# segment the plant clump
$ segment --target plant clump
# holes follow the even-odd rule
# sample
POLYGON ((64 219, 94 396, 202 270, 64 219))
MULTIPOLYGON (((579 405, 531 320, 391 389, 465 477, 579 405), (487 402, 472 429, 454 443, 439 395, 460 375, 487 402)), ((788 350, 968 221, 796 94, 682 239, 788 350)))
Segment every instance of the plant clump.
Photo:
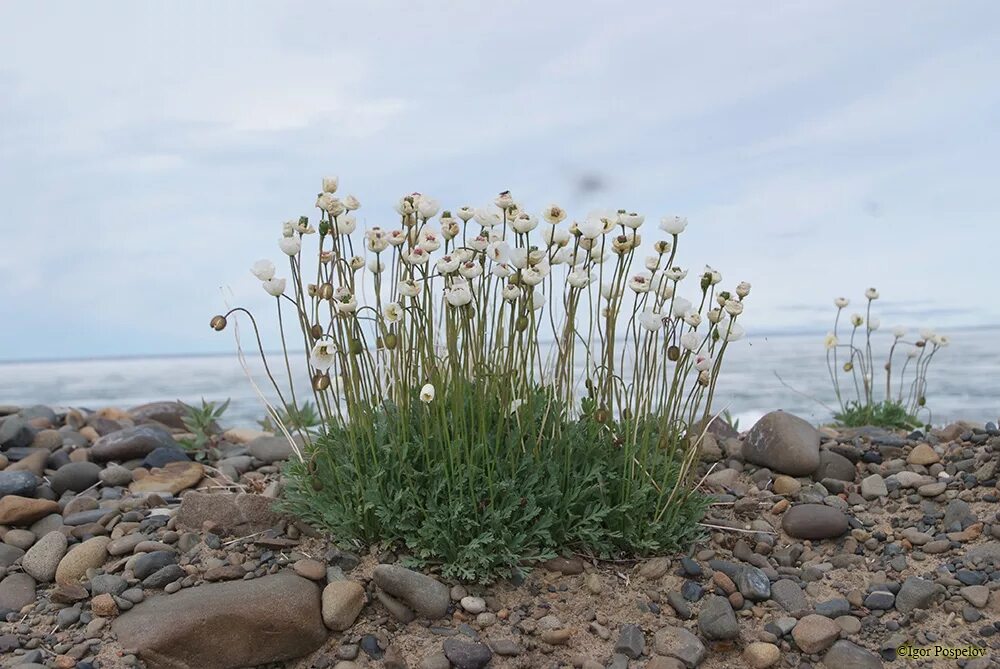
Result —
MULTIPOLYGON (((506 575, 525 561, 544 559, 569 550, 606 558, 649 555, 683 547, 697 536, 706 498, 697 492, 691 475, 702 435, 693 426, 707 424, 726 348, 744 335, 739 320, 751 287, 745 282, 725 291, 720 273, 710 267, 692 276, 676 262, 678 243, 688 221, 675 215, 662 218, 648 254, 641 252, 645 216, 625 210, 594 212, 572 223, 557 204, 532 214, 505 191, 488 207, 441 210, 435 199, 415 192, 396 202, 396 225, 359 228, 356 197, 336 197, 340 181, 327 177, 317 198, 318 222, 302 217, 284 224, 279 247, 289 262, 287 280, 270 260, 257 261, 251 271, 275 300, 285 368, 291 381, 288 320, 304 342, 311 378, 310 394, 322 426, 317 437, 283 421, 301 405, 294 388, 279 384, 264 355, 265 370, 285 410, 270 409, 271 420, 288 434, 298 431, 306 444, 289 467, 286 508, 345 542, 394 544, 415 563, 439 565, 443 574, 482 582, 506 575)), ((223 329, 234 312, 250 316, 261 356, 264 348, 251 313, 239 308, 212 320, 212 328, 223 329)))

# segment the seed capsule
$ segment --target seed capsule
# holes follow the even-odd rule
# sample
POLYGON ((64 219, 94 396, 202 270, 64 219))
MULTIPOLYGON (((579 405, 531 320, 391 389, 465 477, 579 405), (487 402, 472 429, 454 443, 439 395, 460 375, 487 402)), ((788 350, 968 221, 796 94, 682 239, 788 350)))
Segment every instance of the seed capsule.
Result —
POLYGON ((329 300, 333 297, 334 291, 333 286, 328 282, 323 284, 319 287, 318 294, 319 298, 325 300, 329 300))
POLYGON ((227 320, 225 316, 220 315, 216 315, 211 319, 210 324, 213 329, 217 331, 221 331, 225 329, 227 325, 227 320))
POLYGON ((316 373, 312 379, 312 383, 315 390, 322 391, 328 389, 331 384, 331 379, 327 373, 316 373))
POLYGON ((393 350, 396 348, 398 341, 397 335, 391 332, 385 336, 383 341, 385 348, 389 350, 393 350))
POLYGON ((323 330, 322 326, 318 324, 315 324, 310 327, 310 335, 314 340, 318 340, 323 334, 323 330))
POLYGON ((515 321, 515 326, 518 332, 522 332, 527 329, 528 325, 528 320, 526 316, 521 316, 515 321))
POLYGON ((680 350, 678 346, 673 345, 668 348, 668 359, 671 361, 675 361, 679 360, 680 354, 680 350))
POLYGON ((852 362, 848 362, 843 365, 843 369, 845 372, 849 372, 853 370, 853 364, 852 362))

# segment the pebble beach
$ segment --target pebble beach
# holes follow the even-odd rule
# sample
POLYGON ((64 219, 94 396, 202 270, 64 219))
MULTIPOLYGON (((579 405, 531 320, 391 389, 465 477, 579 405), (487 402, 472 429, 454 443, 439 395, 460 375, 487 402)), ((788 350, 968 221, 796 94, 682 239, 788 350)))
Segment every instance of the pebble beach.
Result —
POLYGON ((383 547, 345 547, 274 507, 282 491, 281 463, 293 455, 289 442, 260 430, 219 426, 211 455, 197 459, 178 442, 185 437, 181 405, 168 400, 129 408, 57 409, 43 406, 0 406, 0 666, 90 668, 218 668, 263 666, 305 669, 380 667, 399 669, 495 668, 674 669, 741 667, 993 667, 1000 644, 1000 530, 997 479, 1000 434, 995 423, 954 423, 929 432, 896 433, 878 429, 819 429, 788 412, 771 412, 741 434, 717 420, 705 440, 697 477, 715 501, 704 521, 705 537, 687 553, 612 563, 574 554, 527 566, 517 578, 485 586, 456 583, 405 566, 405 556, 383 547), (899 648, 963 653, 963 659, 898 657, 899 648))

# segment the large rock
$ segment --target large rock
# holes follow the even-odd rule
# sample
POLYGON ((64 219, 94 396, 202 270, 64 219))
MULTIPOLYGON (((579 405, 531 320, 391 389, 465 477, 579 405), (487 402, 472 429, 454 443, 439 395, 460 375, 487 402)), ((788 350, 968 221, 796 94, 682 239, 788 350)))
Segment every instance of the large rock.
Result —
POLYGON ((34 439, 35 431, 24 418, 16 415, 12 415, 5 418, 0 423, 0 447, 9 448, 26 447, 30 445, 34 439))
POLYGON ((924 609, 929 608, 938 600, 944 596, 945 590, 942 585, 916 576, 909 576, 904 582, 896 596, 895 603, 895 608, 902 613, 908 613, 916 609, 924 609))
POLYGON ((324 623, 328 628, 334 631, 344 631, 352 626, 363 608, 365 601, 365 590, 358 582, 346 580, 330 582, 322 591, 322 615, 324 623))
POLYGON ((493 657, 493 653, 485 644, 453 638, 448 638, 443 643, 443 651, 448 660, 458 669, 482 669, 488 665, 493 657))
POLYGON ((847 640, 837 640, 823 657, 823 664, 829 669, 883 669, 883 662, 879 656, 847 640))
POLYGON ((171 462, 159 469, 155 469, 148 475, 131 483, 128 489, 135 494, 143 492, 150 493, 168 493, 176 495, 183 490, 196 486, 204 476, 204 468, 200 463, 190 462, 171 462))
POLYGON ((54 580, 57 568, 67 549, 68 544, 66 535, 56 530, 46 534, 29 549, 22 559, 22 569, 38 581, 46 583, 54 580))
POLYGON ((446 615, 450 600, 449 588, 432 577, 395 565, 381 564, 374 569, 373 577, 377 585, 391 595, 405 602, 420 615, 431 620, 437 619, 446 615))
MULTIPOLYGON (((288 439, 280 435, 278 436, 261 436, 254 439, 247 444, 247 448, 252 456, 266 463, 271 463, 288 459, 292 457, 294 453, 292 446, 288 439)), ((301 439, 295 437, 296 440, 301 447, 301 439)))
POLYGON ((128 411, 133 420, 137 423, 152 421, 177 429, 186 430, 183 420, 187 415, 187 410, 182 403, 175 401, 162 401, 149 403, 134 407, 128 411))
POLYGON ((98 439, 90 449, 90 455, 93 460, 99 462, 114 460, 118 462, 143 458, 157 448, 164 447, 180 448, 179 444, 175 441, 167 430, 153 425, 138 425, 138 426, 122 429, 108 434, 98 439))
POLYGON ((0 471, 0 498, 9 495, 28 496, 32 495, 39 482, 38 478, 33 472, 27 471, 0 471))
POLYGON ((273 510, 274 499, 258 495, 220 493, 213 494, 189 491, 182 498, 181 505, 176 517, 179 526, 200 531, 204 522, 210 521, 216 524, 216 531, 241 536, 245 536, 271 528, 279 522, 281 516, 273 510))
POLYGON ((814 614, 809 614, 798 621, 792 631, 792 637, 801 651, 807 654, 812 654, 820 652, 828 648, 838 639, 842 629, 836 622, 825 616, 814 614))
POLYGON ((29 525, 50 514, 60 512, 59 504, 50 500, 29 498, 16 495, 6 495, 0 501, 0 525, 7 525, 20 526, 29 525))
POLYGON ((696 635, 681 627, 666 626, 657 631, 654 636, 654 649, 657 654, 674 658, 681 661, 689 669, 695 667, 700 664, 706 653, 706 647, 696 635))
POLYGON ((849 523, 847 516, 842 512, 832 507, 821 504, 802 504, 791 508, 783 515, 782 526, 786 533, 795 538, 816 540, 839 537, 848 531, 849 523))
POLYGON ((276 575, 245 581, 234 581, 206 585, 167 596, 152 597, 120 616, 112 626, 123 648, 135 651, 153 669, 233 669, 289 660, 312 652, 324 644, 328 633, 322 621, 319 586, 288 571, 276 575))
POLYGON ((707 640, 721 640, 734 639, 739 636, 739 628, 735 614, 729 600, 723 597, 714 595, 706 598, 698 617, 698 629, 707 640))
POLYGON ((102 467, 96 463, 84 461, 85 462, 73 462, 63 465, 49 479, 50 485, 55 493, 60 496, 65 491, 78 492, 85 490, 98 482, 102 467))
POLYGON ((35 601, 35 581, 30 575, 22 573, 13 573, 0 581, 0 620, 9 612, 16 612, 25 606, 35 601))
POLYGON ((854 464, 847 458, 835 452, 828 450, 823 450, 820 454, 820 461, 819 465, 813 474, 814 480, 819 481, 827 478, 842 481, 854 481, 856 474, 856 469, 854 464))
POLYGON ((767 414, 758 421, 746 436, 742 451, 744 459, 750 462, 776 471, 795 476, 811 475, 820 465, 820 433, 808 422, 791 414, 780 411, 776 411, 767 414))
POLYGON ((108 555, 107 546, 112 539, 105 536, 98 536, 87 540, 73 548, 60 561, 55 572, 55 582, 61 585, 70 585, 78 583, 86 573, 88 569, 101 567, 108 555))

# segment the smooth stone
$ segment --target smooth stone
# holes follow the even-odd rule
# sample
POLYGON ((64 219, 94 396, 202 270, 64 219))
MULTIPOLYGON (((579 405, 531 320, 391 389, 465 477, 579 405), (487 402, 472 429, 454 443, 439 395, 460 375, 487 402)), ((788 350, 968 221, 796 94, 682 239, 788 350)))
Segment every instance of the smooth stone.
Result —
POLYGON ((172 462, 189 462, 192 460, 183 449, 179 447, 157 447, 142 460, 142 466, 148 469, 161 468, 172 462))
POLYGON ((128 489, 134 493, 169 493, 175 495, 188 488, 196 486, 204 476, 204 467, 199 463, 187 461, 189 462, 172 462, 159 469, 155 469, 148 475, 131 483, 128 489))
POLYGON ((771 598, 771 585, 769 579, 761 569, 747 565, 737 574, 736 584, 741 594, 747 599, 754 601, 762 601, 771 598))
POLYGON ((838 639, 841 632, 840 626, 828 617, 815 614, 811 614, 800 619, 791 632, 793 638, 796 644, 802 652, 809 654, 817 653, 827 649, 838 639))
POLYGON ((484 644, 466 641, 454 638, 448 638, 443 643, 443 651, 448 660, 458 669, 482 669, 490 663, 493 654, 489 647, 484 644))
POLYGON ((702 635, 708 640, 718 640, 733 639, 739 637, 739 628, 734 611, 728 599, 713 595, 706 599, 698 616, 698 627, 702 635))
POLYGON ((862 480, 860 488, 862 497, 867 500, 877 499, 888 495, 888 490, 884 479, 878 474, 872 474, 862 480))
POLYGON ((842 481, 854 482, 856 471, 854 464, 847 458, 837 453, 827 450, 823 450, 820 454, 820 463, 813 475, 814 480, 832 479, 842 481))
POLYGON ((17 560, 22 558, 25 553, 25 551, 17 547, 2 543, 0 543, 0 568, 4 568, 9 567, 14 564, 17 560))
POLYGON ((433 620, 446 615, 450 600, 448 587, 431 577, 395 564, 382 564, 375 567, 373 577, 376 584, 391 595, 403 601, 423 617, 433 620))
POLYGON ((51 531, 38 540, 27 552, 22 559, 22 569, 36 580, 43 583, 48 583, 54 581, 58 566, 65 554, 68 546, 68 541, 66 535, 59 531, 51 531))
POLYGON ((838 537, 847 532, 849 528, 849 522, 847 517, 843 512, 822 504, 802 504, 790 508, 784 515, 782 521, 782 526, 785 532, 794 538, 817 540, 838 537))
POLYGON ((252 456, 257 459, 268 464, 289 459, 294 455, 294 451, 288 439, 283 436, 260 436, 247 443, 247 449, 252 456))
POLYGON ((322 620, 319 586, 286 570, 278 574, 254 579, 211 584, 184 590, 171 595, 148 598, 115 620, 111 627, 123 647, 137 651, 140 658, 159 667, 214 669, 234 669, 290 660, 313 652, 326 642, 328 632, 322 620))
POLYGON ((80 492, 89 488, 98 482, 102 467, 96 463, 84 461, 85 462, 72 462, 61 467, 49 479, 50 485, 56 494, 60 495, 67 491, 80 492))
POLYGON ((175 564, 171 564, 159 569, 141 581, 144 588, 155 589, 166 588, 177 581, 187 576, 187 572, 181 567, 175 564))
POLYGON ((124 487, 131 483, 133 476, 131 470, 119 465, 112 465, 102 470, 98 477, 104 485, 110 487, 124 487))
POLYGON ((113 460, 121 462, 143 458, 157 448, 162 447, 180 448, 179 444, 175 441, 167 430, 151 425, 139 425, 133 427, 117 430, 99 438, 89 450, 91 459, 97 462, 103 462, 113 460))
POLYGON ((127 581, 122 577, 112 574, 100 574, 91 579, 91 594, 96 596, 102 594, 121 595, 128 587, 127 581))
POLYGON ((55 583, 68 585, 78 583, 86 573, 88 569, 101 567, 107 556, 107 546, 110 542, 110 538, 105 536, 98 536, 87 540, 73 548, 60 560, 55 575, 55 583))
POLYGON ((291 568, 299 575, 314 581, 323 581, 326 577, 326 566, 322 563, 316 560, 306 558, 296 561, 291 568))
POLYGON ((772 485, 772 489, 775 494, 786 496, 794 496, 801 490, 802 484, 795 478, 785 475, 779 475, 775 477, 772 485))
POLYGON ((5 417, 0 424, 0 447, 11 448, 28 447, 34 439, 35 431, 24 418, 16 415, 5 417))
POLYGON ((895 597, 893 593, 885 591, 875 591, 868 594, 864 601, 864 606, 871 610, 888 610, 894 607, 895 597))
POLYGON ((17 612, 35 601, 35 581, 30 575, 23 573, 14 573, 9 575, 0 582, 0 620, 5 612, 17 612))
POLYGON ((61 512, 58 502, 46 499, 37 499, 14 495, 6 495, 0 501, 0 525, 22 526, 31 524, 47 515, 61 512))
POLYGON ((26 497, 34 494, 35 489, 40 483, 39 479, 33 472, 27 471, 5 471, 0 471, 0 498, 9 495, 14 495, 26 497))
POLYGON ((201 530, 204 523, 209 520, 216 525, 216 531, 239 536, 245 536, 266 530, 276 525, 282 517, 273 510, 274 500, 261 495, 222 493, 214 494, 190 491, 182 496, 181 505, 176 516, 178 527, 201 530))
POLYGON ((681 627, 667 626, 657 631, 654 635, 654 649, 657 654, 675 658, 683 663, 684 667, 693 668, 700 664, 706 655, 706 648, 698 636, 681 627))
POLYGON ((771 585, 771 598, 775 601, 787 612, 792 613, 807 609, 807 601, 802 589, 796 582, 789 579, 780 579, 771 585))
POLYGON ((37 536, 29 530, 23 529, 9 529, 3 536, 3 543, 14 546, 23 550, 27 550, 35 543, 37 536))
POLYGON ((781 650, 775 645, 771 643, 759 642, 752 642, 744 649, 743 658, 752 669, 766 669, 775 665, 781 660, 781 650))
POLYGON ((175 401, 160 401, 137 406, 127 410, 130 417, 137 423, 148 421, 155 421, 171 428, 187 430, 183 420, 188 416, 188 411, 183 403, 175 401))
POLYGON ((633 624, 624 624, 619 631, 619 636, 614 649, 616 653, 620 653, 631 659, 637 659, 642 655, 645 649, 645 639, 642 629, 633 624))
POLYGON ((990 591, 988 587, 984 585, 971 585, 960 589, 959 594, 971 604, 977 608, 983 608, 987 605, 990 595, 990 591))
POLYGON ((858 646, 850 641, 841 639, 835 642, 826 653, 823 658, 823 662, 826 667, 837 669, 884 669, 882 659, 874 653, 858 646))
POLYGON ((177 555, 172 551, 161 550, 142 554, 137 557, 132 564, 132 571, 137 579, 142 580, 168 565, 177 563, 177 555))
POLYGON ((323 621, 327 628, 334 631, 344 631, 350 628, 354 623, 364 606, 365 600, 365 591, 362 585, 354 581, 343 580, 330 583, 322 590, 322 615, 323 621))
POLYGON ((935 452, 931 446, 925 443, 920 443, 912 449, 907 458, 907 463, 917 465, 926 466, 940 462, 940 456, 935 452))
POLYGON ((820 434, 810 423, 794 415, 779 410, 765 415, 751 428, 744 441, 742 452, 744 459, 751 463, 766 467, 774 471, 795 476, 811 475, 820 465, 820 434))
POLYGON ((931 607, 937 599, 943 595, 945 590, 942 585, 916 576, 911 576, 905 580, 895 598, 895 609, 905 614, 917 609, 925 609, 931 607))

